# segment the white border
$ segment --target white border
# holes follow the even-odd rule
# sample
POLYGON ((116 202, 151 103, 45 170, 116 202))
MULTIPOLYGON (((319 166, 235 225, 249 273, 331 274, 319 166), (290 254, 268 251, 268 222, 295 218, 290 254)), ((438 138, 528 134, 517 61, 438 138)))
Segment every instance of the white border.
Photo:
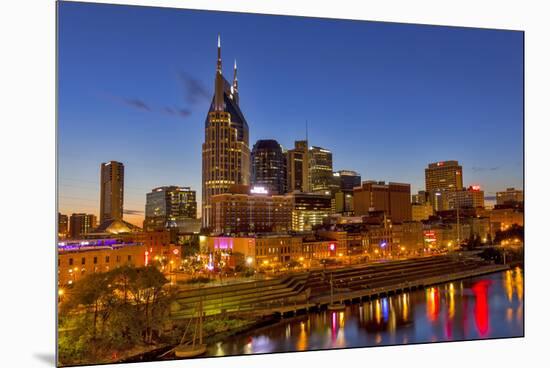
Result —
MULTIPOLYGON (((547 135, 550 118, 548 112, 549 58, 547 14, 544 1, 530 2, 499 0, 426 1, 412 0, 370 2, 341 0, 337 1, 274 0, 250 1, 243 0, 113 1, 100 2, 263 13, 373 20, 525 30, 526 67, 526 178, 525 182, 527 210, 526 255, 526 339, 517 339, 435 344, 257 356, 205 359, 183 362, 145 363, 127 367, 234 367, 316 366, 321 367, 373 365, 439 367, 518 366, 541 359, 537 366, 544 365, 547 343, 549 298, 546 285, 549 256, 544 227, 548 221, 548 164, 547 135)), ((12 0, 2 4, 0 89, 2 94, 1 143, 2 170, 0 207, 2 236, 1 296, 2 340, 0 359, 4 367, 23 366, 27 367, 52 366, 54 349, 54 297, 55 161, 54 96, 55 78, 55 3, 51 0, 24 1, 12 0)))

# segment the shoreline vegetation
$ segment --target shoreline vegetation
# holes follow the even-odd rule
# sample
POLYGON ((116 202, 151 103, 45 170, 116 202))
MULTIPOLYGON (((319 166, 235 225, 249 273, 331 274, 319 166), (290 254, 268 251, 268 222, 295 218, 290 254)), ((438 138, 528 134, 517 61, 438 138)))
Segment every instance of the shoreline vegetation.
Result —
MULTIPOLYGON (((160 357, 179 344, 187 319, 173 320, 170 315, 170 304, 176 299, 176 289, 169 286, 169 282, 155 266, 139 267, 126 266, 104 273, 88 275, 74 285, 64 296, 59 305, 58 360, 59 366, 69 366, 106 363, 123 363, 158 360, 168 360, 175 359, 172 354, 160 357)), ((204 321, 204 340, 207 345, 226 340, 230 337, 273 326, 281 322, 283 318, 269 311, 262 313, 225 313, 206 317, 204 321)), ((523 266, 523 250, 508 250, 504 251, 492 249, 479 252, 478 256, 487 262, 512 266, 523 266)))

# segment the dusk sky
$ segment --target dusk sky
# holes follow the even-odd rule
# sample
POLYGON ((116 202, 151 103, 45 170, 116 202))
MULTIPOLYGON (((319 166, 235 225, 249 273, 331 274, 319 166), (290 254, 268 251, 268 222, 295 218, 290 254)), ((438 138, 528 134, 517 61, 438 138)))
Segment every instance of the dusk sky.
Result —
POLYGON ((250 149, 258 139, 274 138, 286 148, 292 148, 294 140, 305 138, 305 125, 308 120, 310 144, 332 150, 334 170, 347 169, 357 170, 365 181, 370 179, 411 183, 413 193, 424 188, 424 170, 431 161, 457 160, 463 165, 465 185, 479 184, 489 197, 508 187, 523 188, 523 32, 292 17, 60 2, 58 57, 59 96, 58 107, 59 208, 62 213, 84 212, 99 214, 99 170, 101 161, 118 160, 125 164, 125 220, 141 226, 145 204, 145 194, 155 187, 166 185, 191 186, 201 198, 201 146, 204 139, 204 123, 213 92, 216 61, 216 37, 221 35, 224 76, 232 81, 234 59, 238 65, 240 106, 250 126, 250 149))

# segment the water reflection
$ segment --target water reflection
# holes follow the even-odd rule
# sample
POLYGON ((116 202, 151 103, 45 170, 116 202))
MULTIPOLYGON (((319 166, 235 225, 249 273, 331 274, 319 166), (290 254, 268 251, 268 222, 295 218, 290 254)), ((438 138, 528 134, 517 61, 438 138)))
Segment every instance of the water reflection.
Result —
POLYGON ((334 312, 326 311, 284 321, 277 325, 268 327, 249 336, 235 337, 225 342, 209 346, 208 355, 226 355, 308 350, 424 342, 517 336, 523 335, 523 274, 521 268, 469 280, 444 284, 424 290, 388 297, 349 306, 343 311, 334 312))

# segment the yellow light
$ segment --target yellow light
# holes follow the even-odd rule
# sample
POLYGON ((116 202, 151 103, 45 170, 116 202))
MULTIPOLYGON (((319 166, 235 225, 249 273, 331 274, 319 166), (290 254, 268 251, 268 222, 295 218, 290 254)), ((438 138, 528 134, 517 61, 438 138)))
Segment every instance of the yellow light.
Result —
POLYGON ((58 295, 61 296, 64 294, 64 290, 63 289, 59 289, 58 291, 58 295))
POLYGON ((400 251, 405 251, 405 247, 403 246, 402 245, 400 249, 402 250, 400 251))
POLYGON ((266 265, 270 262, 268 260, 264 260, 263 263, 265 265, 266 265))
POLYGON ((250 265, 254 262, 253 261, 252 257, 247 257, 246 262, 249 266, 250 265))
POLYGON ((304 260, 304 257, 300 257, 299 260, 302 261, 304 260))

